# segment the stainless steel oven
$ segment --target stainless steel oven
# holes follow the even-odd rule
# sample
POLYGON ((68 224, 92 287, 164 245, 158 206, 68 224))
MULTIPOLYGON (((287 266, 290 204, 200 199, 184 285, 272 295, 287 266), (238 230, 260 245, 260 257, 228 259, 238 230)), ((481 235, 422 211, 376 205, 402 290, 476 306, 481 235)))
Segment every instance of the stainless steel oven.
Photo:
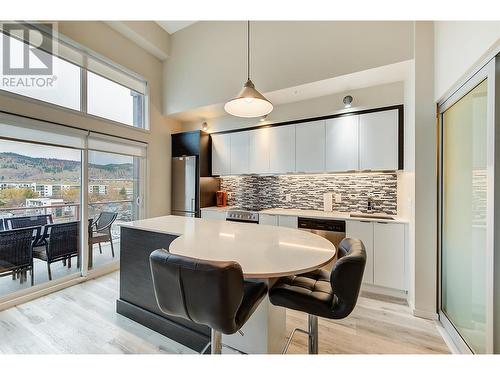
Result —
POLYGON ((226 212, 226 221, 240 222, 245 223, 251 223, 258 224, 259 222, 259 216, 258 212, 242 209, 232 209, 226 212))

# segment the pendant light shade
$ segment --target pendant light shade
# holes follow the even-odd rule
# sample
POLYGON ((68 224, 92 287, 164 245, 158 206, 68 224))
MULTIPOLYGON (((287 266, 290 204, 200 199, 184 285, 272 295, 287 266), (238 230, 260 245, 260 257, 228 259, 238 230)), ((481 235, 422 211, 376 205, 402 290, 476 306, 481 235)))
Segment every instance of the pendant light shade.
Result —
POLYGON ((268 100, 257 90, 256 90, 254 85, 250 78, 250 23, 248 20, 247 25, 247 69, 248 77, 246 82, 237 97, 231 100, 225 104, 224 108, 227 113, 239 117, 251 118, 264 116, 270 113, 273 109, 272 103, 268 100))
POLYGON ((230 114, 235 116, 248 118, 259 117, 269 114, 273 110, 273 106, 260 92, 256 90, 252 81, 249 78, 240 92, 237 97, 226 103, 224 107, 225 111, 230 114))

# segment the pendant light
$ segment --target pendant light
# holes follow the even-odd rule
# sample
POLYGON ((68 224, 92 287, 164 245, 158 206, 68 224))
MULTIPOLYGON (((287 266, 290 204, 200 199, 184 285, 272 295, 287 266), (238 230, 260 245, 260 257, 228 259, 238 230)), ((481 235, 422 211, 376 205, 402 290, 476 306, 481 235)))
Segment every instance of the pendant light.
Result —
POLYGON ((264 116, 270 113, 273 109, 272 103, 263 96, 260 92, 256 90, 254 85, 250 78, 250 21, 247 21, 247 80, 237 97, 227 102, 224 107, 225 111, 230 114, 239 117, 251 118, 264 116))

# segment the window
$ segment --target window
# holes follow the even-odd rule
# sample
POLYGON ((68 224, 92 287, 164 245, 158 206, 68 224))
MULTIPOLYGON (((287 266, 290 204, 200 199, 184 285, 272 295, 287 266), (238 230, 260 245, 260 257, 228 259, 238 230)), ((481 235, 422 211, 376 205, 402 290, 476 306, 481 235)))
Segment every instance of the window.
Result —
POLYGON ((119 223, 144 218, 144 200, 147 146, 143 143, 121 138, 94 133, 41 121, 0 113, 0 303, 28 292, 32 285, 37 287, 50 281, 58 283, 81 276, 104 265, 118 265, 120 254, 119 223), (50 260, 43 254, 46 246, 44 241, 48 241, 50 260), (34 243, 42 244, 33 249, 34 243))
POLYGON ((24 142, 5 140, 0 140, 0 297, 26 288, 80 273, 81 253, 79 237, 80 215, 81 161, 81 150, 57 146, 50 146, 24 142), (65 237, 65 241, 61 243, 61 236, 65 237), (47 252, 44 240, 49 248, 47 252))
POLYGON ((140 219, 141 201, 140 189, 141 183, 141 165, 143 161, 141 157, 117 154, 98 151, 89 151, 88 176, 88 216, 95 221, 97 226, 104 227, 108 220, 112 223, 106 230, 112 240, 100 243, 97 227, 95 229, 97 240, 91 242, 98 246, 92 246, 92 261, 89 266, 94 268, 104 264, 118 260, 120 256, 120 223, 140 219))
POLYGON ((130 126, 145 129, 149 128, 147 113, 148 104, 147 87, 146 81, 132 72, 120 67, 104 58, 87 51, 62 36, 55 37, 40 26, 24 24, 19 24, 20 28, 36 29, 42 35, 52 41, 55 47, 53 51, 48 48, 40 49, 33 47, 23 40, 23 34, 12 33, 0 29, 0 51, 4 56, 7 52, 9 57, 8 69, 26 69, 19 75, 4 73, 4 59, 0 59, 0 93, 1 90, 49 103, 130 126), (43 69, 47 59, 52 62, 52 74, 37 73, 36 69, 43 69), (29 56, 29 69, 24 66, 26 56, 29 56))
POLYGON ((122 123, 143 129, 143 118, 144 114, 143 107, 144 96, 137 92, 94 73, 87 71, 87 109, 88 113, 94 115, 122 123))
MULTIPOLYGON (((0 89, 46 102, 75 110, 80 110, 80 102, 81 84, 80 80, 81 72, 81 68, 58 57, 52 56, 53 72, 52 76, 47 79, 36 76, 2 76, 0 83, 0 89)), ((23 55, 23 42, 15 38, 5 36, 0 33, 0 51, 3 51, 4 36, 8 38, 10 42, 11 57, 15 64, 23 55)), ((0 72, 3 72, 3 59, 0 59, 0 72)), ((50 56, 47 52, 41 51, 38 53, 50 56)))

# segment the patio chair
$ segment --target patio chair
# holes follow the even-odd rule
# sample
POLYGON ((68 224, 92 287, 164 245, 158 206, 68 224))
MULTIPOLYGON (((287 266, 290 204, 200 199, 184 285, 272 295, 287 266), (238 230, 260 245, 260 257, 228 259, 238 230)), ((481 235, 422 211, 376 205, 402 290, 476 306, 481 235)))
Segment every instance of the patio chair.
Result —
POLYGON ((101 212, 93 224, 92 232, 92 236, 93 237, 89 238, 90 245, 99 244, 99 250, 101 255, 102 253, 101 243, 106 242, 110 242, 111 246, 112 256, 115 256, 114 252, 114 248, 112 239, 111 228, 113 224, 117 217, 117 213, 111 212, 101 212))
POLYGON ((49 280, 52 280, 51 268, 50 265, 55 262, 63 260, 68 262, 68 267, 70 267, 72 257, 77 256, 77 267, 80 267, 79 244, 79 221, 46 225, 42 236, 45 240, 44 246, 33 248, 33 256, 36 258, 47 262, 47 267, 49 280))
POLYGON ((51 214, 46 214, 42 215, 24 216, 7 218, 5 219, 6 225, 6 229, 15 229, 31 227, 40 226, 44 226, 48 224, 53 224, 53 219, 51 214))
POLYGON ((36 235, 39 230, 39 227, 32 227, 28 228, 7 230, 0 232, 0 277, 11 275, 14 280, 18 274, 20 281, 22 284, 27 278, 27 271, 30 272, 32 287, 34 284, 33 259, 32 244, 36 235))

